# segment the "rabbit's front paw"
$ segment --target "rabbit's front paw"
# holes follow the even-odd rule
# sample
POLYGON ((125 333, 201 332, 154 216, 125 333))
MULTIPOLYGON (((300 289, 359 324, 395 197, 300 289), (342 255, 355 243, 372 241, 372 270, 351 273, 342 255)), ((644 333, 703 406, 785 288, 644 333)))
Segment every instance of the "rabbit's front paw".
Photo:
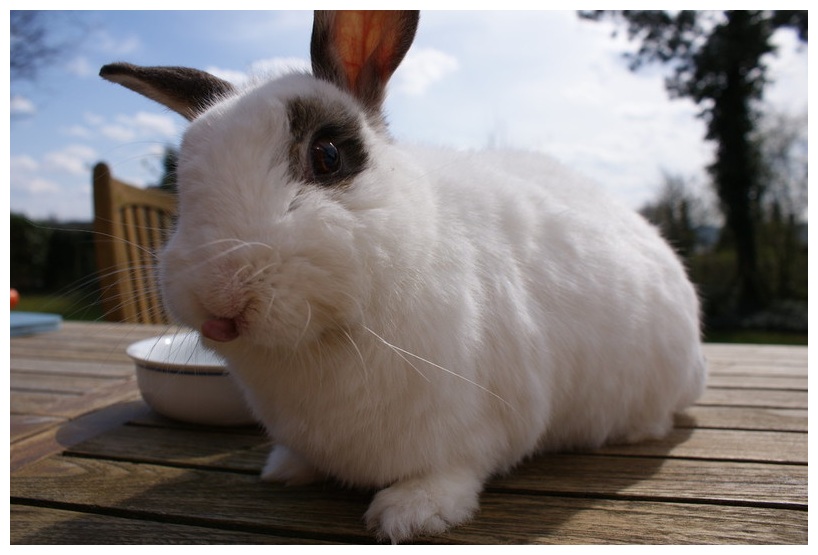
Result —
POLYGON ((440 534, 452 526, 460 524, 470 519, 478 508, 482 481, 475 475, 466 471, 456 471, 430 475, 398 482, 376 494, 365 516, 368 528, 375 531, 379 539, 398 543, 420 535, 440 534))
POLYGON ((303 485, 317 481, 322 478, 317 471, 306 461, 283 445, 276 445, 269 455, 261 474, 261 479, 265 481, 276 482, 282 482, 288 485, 303 485))

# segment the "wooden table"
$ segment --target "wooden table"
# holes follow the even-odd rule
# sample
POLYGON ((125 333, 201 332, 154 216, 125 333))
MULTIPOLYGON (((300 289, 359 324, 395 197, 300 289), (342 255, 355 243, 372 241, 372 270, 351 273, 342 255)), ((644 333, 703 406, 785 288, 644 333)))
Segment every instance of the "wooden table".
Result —
MULTIPOLYGON (((257 476, 270 444, 258 429, 197 427, 166 420, 152 413, 141 401, 125 348, 130 342, 166 331, 166 327, 65 322, 59 332, 11 339, 11 478, 10 543, 371 543, 361 519, 373 492, 346 490, 332 483, 301 487, 285 487, 260 482, 257 476)), ((697 405, 678 417, 675 429, 668 439, 632 446, 607 448, 591 453, 542 456, 524 464, 508 476, 491 480, 482 496, 480 513, 475 520, 427 543, 807 543, 807 349, 802 347, 707 345, 710 368, 709 389, 697 405)))

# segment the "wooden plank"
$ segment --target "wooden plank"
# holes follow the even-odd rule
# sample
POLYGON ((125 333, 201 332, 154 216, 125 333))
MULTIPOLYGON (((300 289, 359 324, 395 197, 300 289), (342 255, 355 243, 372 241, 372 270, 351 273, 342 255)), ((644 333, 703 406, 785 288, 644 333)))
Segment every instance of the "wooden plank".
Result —
POLYGON ((12 444, 19 440, 36 434, 66 421, 66 419, 58 417, 53 417, 37 415, 11 414, 10 421, 10 439, 12 444))
POLYGON ((33 545, 64 544, 82 544, 99 545, 115 543, 122 544, 277 544, 325 543, 313 540, 199 526, 194 526, 100 514, 22 505, 12 505, 10 512, 10 543, 33 545))
POLYGON ((149 410, 142 401, 122 401, 106 406, 102 409, 69 421, 64 420, 39 433, 25 437, 13 443, 10 455, 10 471, 14 472, 26 466, 53 454, 60 453, 71 446, 96 436, 106 431, 119 426, 149 410))
POLYGON ((143 427, 130 425, 119 427, 71 447, 66 453, 75 455, 191 467, 210 467, 259 474, 271 447, 270 440, 253 428, 231 429, 196 427, 185 429, 143 427))
POLYGON ((783 362, 777 363, 760 363, 723 361, 721 362, 710 362, 708 365, 708 371, 709 375, 763 376, 774 376, 803 377, 807 376, 807 367, 806 363, 794 362, 787 363, 783 362))
POLYGON ((666 438, 630 445, 615 445, 602 447, 597 452, 602 454, 640 456, 669 457, 701 459, 794 464, 807 464, 808 454, 808 437, 805 433, 708 429, 674 429, 666 438))
POLYGON ((730 374, 710 374, 707 381, 708 387, 746 389, 761 389, 782 390, 807 391, 808 387, 808 380, 806 375, 802 376, 759 376, 753 375, 749 376, 730 374))
POLYGON ((135 376, 133 379, 112 381, 84 394, 67 394, 21 393, 11 396, 11 412, 13 413, 73 418, 105 407, 114 403, 141 399, 136 382, 135 376))
POLYGON ((746 407, 808 409, 808 391, 785 391, 761 389, 728 389, 711 387, 700 397, 696 404, 700 406, 714 405, 725 406, 742 406, 746 407))
MULTIPOLYGON (((808 411, 804 409, 774 409, 754 407, 734 406, 694 406, 687 409, 682 413, 675 416, 675 426, 679 428, 716 428, 745 430, 806 432, 808 428, 808 411)), ((158 427, 169 427, 187 429, 198 427, 165 418, 154 412, 150 412, 131 423, 138 425, 158 427)))
POLYGON ((86 323, 71 323, 71 325, 64 325, 62 331, 14 338, 10 342, 11 359, 21 358, 63 361, 61 360, 112 363, 121 362, 125 363, 130 361, 125 352, 128 345, 135 341, 167 333, 179 332, 178 326, 155 326, 119 325, 86 323))
MULTIPOLYGON (((806 506, 807 484, 807 467, 803 465, 768 465, 699 460, 599 456, 592 454, 547 454, 534 457, 507 475, 489 482, 489 489, 522 490, 547 493, 587 495, 591 493, 614 497, 618 496, 706 501, 730 500, 745 503, 774 503, 806 506)), ((185 430, 122 426, 67 449, 66 454, 156 464, 225 470, 258 474, 263 466, 271 445, 262 434, 243 433, 213 429, 185 430)))
MULTIPOLYGON (((157 335, 156 330, 145 328, 123 326, 114 331, 96 325, 91 322, 83 325, 74 327, 74 331, 67 327, 58 332, 39 334, 14 338, 13 343, 30 347, 52 348, 59 349, 97 350, 107 348, 113 343, 122 343, 126 344, 134 340, 157 335)), ((159 335, 168 329, 164 328, 159 335)))
POLYGON ((317 531, 319 539, 346 537, 348 541, 360 541, 368 538, 361 519, 372 493, 347 491, 325 484, 296 488, 261 483, 256 475, 201 470, 71 457, 50 457, 13 474, 10 489, 13 504, 17 498, 40 502, 69 503, 78 510, 84 507, 104 508, 187 519, 202 526, 234 527, 239 525, 263 527, 274 534, 284 532, 311 536, 317 531))
POLYGON ((94 322, 80 321, 69 321, 63 321, 61 330, 55 334, 64 337, 81 337, 86 336, 90 333, 97 337, 118 338, 125 336, 132 337, 147 337, 183 329, 178 326, 162 324, 131 324, 127 323, 98 321, 94 322))
POLYGON ((114 364, 131 362, 125 351, 128 344, 110 345, 103 349, 88 350, 84 351, 73 347, 65 349, 51 348, 44 350, 40 347, 12 343, 10 347, 11 358, 38 358, 45 361, 54 361, 58 366, 62 361, 83 362, 91 364, 114 364))
MULTIPOLYGON (((115 510, 174 519, 184 518, 188 524, 224 528, 254 529, 334 540, 370 541, 361 520, 372 493, 342 489, 328 484, 291 488, 269 484, 258 484, 256 476, 69 457, 48 458, 13 475, 10 490, 12 503, 70 503, 73 509, 115 510)), ((688 503, 666 503, 522 494, 496 493, 490 491, 483 495, 480 513, 473 522, 429 541, 460 543, 802 543, 807 542, 807 511, 688 503)))
POLYGON ((122 381, 127 377, 119 376, 114 377, 100 376, 79 376, 68 374, 26 373, 12 372, 10 378, 10 388, 15 398, 18 394, 35 393, 73 394, 80 395, 98 388, 122 381))
POLYGON ((118 337, 109 338, 96 336, 92 328, 88 333, 82 336, 72 337, 61 336, 53 338, 49 341, 45 341, 45 337, 32 337, 30 342, 14 341, 14 349, 25 352, 30 352, 36 349, 40 350, 45 354, 62 353, 67 352, 113 354, 122 353, 132 342, 143 339, 142 334, 134 337, 124 333, 118 337))
POLYGON ((440 543, 497 544, 570 544, 576 545, 603 544, 806 544, 808 540, 807 511, 788 511, 747 507, 711 506, 681 503, 660 503, 532 496, 508 496, 487 494, 482 496, 480 514, 470 523, 451 530, 439 538, 428 539, 440 543))
POLYGON ((34 357, 12 357, 10 363, 12 374, 23 375, 30 374, 108 377, 116 378, 131 376, 135 370, 134 361, 127 359, 100 361, 70 360, 48 360, 38 355, 34 357))
POLYGON ((703 352, 708 359, 722 360, 759 362, 770 361, 795 361, 806 364, 808 349, 804 346, 796 346, 761 344, 727 344, 705 343, 703 347, 703 352))
POLYGON ((75 403, 77 399, 83 398, 81 394, 75 393, 37 392, 16 391, 10 397, 10 410, 12 414, 23 414, 47 416, 58 416, 65 417, 71 415, 60 414, 51 410, 53 406, 58 405, 62 406, 66 404, 75 403))
POLYGON ((773 409, 754 407, 711 406, 694 406, 687 408, 685 412, 675 417, 675 427, 680 428, 714 428, 742 430, 808 432, 808 411, 804 409, 773 409))
MULTIPOLYGON (((599 451, 603 453, 637 456, 666 457, 803 464, 807 463, 807 434, 803 433, 767 431, 766 430, 696 429, 680 427, 672 431, 666 438, 633 445, 605 446, 599 451)), ((99 445, 87 444, 81 447, 101 453, 109 449, 117 453, 140 452, 145 457, 151 448, 157 450, 151 456, 152 461, 184 456, 205 459, 212 456, 212 448, 223 456, 224 449, 214 440, 207 440, 209 431, 134 428, 130 429, 112 430, 108 437, 94 439, 99 445), (175 452, 162 451, 167 447, 176 448, 175 452), (132 443, 142 444, 142 449, 136 449, 132 443)), ((266 441, 263 435, 258 435, 255 440, 260 449, 266 449, 266 441)), ((769 419, 787 420, 785 416, 773 412, 769 419)), ((693 412, 686 417, 682 416, 677 421, 684 424, 684 418, 693 419, 697 413, 693 412)), ((252 443, 253 439, 240 436, 235 441, 252 443)), ((802 427, 806 425, 806 419, 801 414, 797 418, 802 427)), ((251 459, 245 462, 249 465, 257 464, 251 459)), ((743 413, 739 412, 734 418, 738 418, 743 413)))
POLYGON ((94 349, 109 346, 113 343, 126 345, 134 341, 150 337, 183 331, 183 328, 173 325, 144 325, 91 322, 77 322, 65 321, 60 331, 14 338, 12 342, 24 345, 50 346, 63 349, 75 346, 94 349))
POLYGON ((791 372, 797 372, 799 368, 803 368, 807 363, 806 349, 798 356, 779 356, 768 350, 756 351, 746 348, 740 348, 748 346, 739 346, 732 355, 720 356, 705 356, 710 368, 722 368, 739 367, 746 368, 748 372, 763 373, 766 368, 784 370, 791 372))
MULTIPOLYGON (((802 433, 780 433, 764 430, 753 430, 749 421, 747 430, 700 428, 707 423, 690 422, 695 418, 700 417, 705 408, 695 407, 687 414, 677 418, 677 423, 683 426, 686 421, 700 429, 678 427, 666 439, 634 445, 604 447, 601 452, 638 456, 649 456, 746 461, 764 461, 805 464, 807 459, 807 435, 802 433)), ((241 445, 244 449, 252 447, 261 450, 261 454, 241 453, 240 458, 245 461, 243 468, 257 468, 267 447, 267 441, 262 434, 247 437, 244 431, 233 437, 236 432, 189 428, 175 429, 130 427, 114 430, 106 436, 98 438, 75 448, 89 454, 124 456, 130 453, 138 453, 152 461, 164 460, 178 462, 185 458, 193 460, 201 459, 201 463, 215 452, 220 457, 234 446, 241 445)), ((796 431, 807 431, 806 410, 794 416, 775 411, 769 413, 757 411, 755 416, 762 418, 761 423, 785 423, 780 428, 792 428, 796 431), (789 423, 795 419, 795 426, 789 423)), ((722 417, 722 421, 731 416, 733 421, 741 421, 748 411, 742 410, 722 417)))
POLYGON ((624 457, 593 455, 554 454, 535 457, 505 476, 494 479, 487 484, 488 490, 500 492, 506 490, 533 492, 555 495, 569 495, 652 500, 703 502, 716 502, 721 504, 774 505, 806 510, 808 469, 805 465, 789 465, 697 460, 624 457))

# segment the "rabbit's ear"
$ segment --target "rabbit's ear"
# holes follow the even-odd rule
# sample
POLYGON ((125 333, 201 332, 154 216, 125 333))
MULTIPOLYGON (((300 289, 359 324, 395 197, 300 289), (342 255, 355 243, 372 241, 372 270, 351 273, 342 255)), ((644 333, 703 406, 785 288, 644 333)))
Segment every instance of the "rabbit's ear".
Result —
POLYGON ((313 72, 316 77, 329 81, 352 94, 368 109, 379 111, 387 82, 404 57, 414 38, 419 19, 419 12, 413 11, 315 11, 311 43, 311 56, 313 72))
POLYGON ((232 94, 235 90, 231 84, 205 72, 190 68, 176 67, 141 67, 126 63, 116 63, 103 66, 100 71, 100 76, 110 81, 120 84, 173 110, 189 120, 193 120, 217 99, 232 94))

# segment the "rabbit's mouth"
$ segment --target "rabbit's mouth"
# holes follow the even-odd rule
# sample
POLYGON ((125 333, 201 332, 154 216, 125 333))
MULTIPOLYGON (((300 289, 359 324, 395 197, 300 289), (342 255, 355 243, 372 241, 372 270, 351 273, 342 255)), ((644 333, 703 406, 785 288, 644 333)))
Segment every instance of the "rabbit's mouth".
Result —
POLYGON ((201 333, 204 337, 213 341, 222 342, 228 342, 236 339, 239 335, 239 322, 234 318, 210 318, 203 323, 201 327, 201 333))

